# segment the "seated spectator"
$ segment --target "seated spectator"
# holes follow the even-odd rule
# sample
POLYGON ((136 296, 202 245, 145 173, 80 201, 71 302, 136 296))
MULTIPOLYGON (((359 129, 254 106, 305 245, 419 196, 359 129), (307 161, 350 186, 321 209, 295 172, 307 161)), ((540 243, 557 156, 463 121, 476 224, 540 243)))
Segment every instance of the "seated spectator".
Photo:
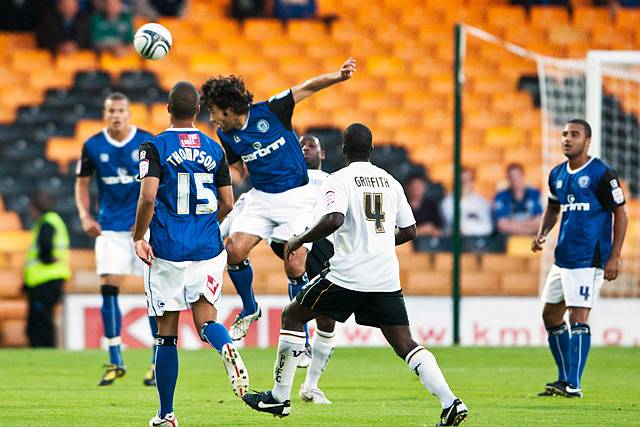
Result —
POLYGON ((39 18, 42 13, 49 5, 49 0, 0 0, 0 31, 31 31, 36 29, 39 18))
MULTIPOLYGON (((474 185, 475 174, 474 170, 464 166, 461 177, 462 183, 461 208, 461 232, 463 236, 481 237, 490 236, 493 232, 493 227, 491 207, 490 203, 483 197, 474 191, 474 185)), ((442 213, 448 234, 452 233, 454 209, 453 204, 453 192, 445 197, 442 203, 442 213)))
POLYGON ((300 18, 312 18, 316 16, 317 9, 316 0, 274 0, 273 9, 273 13, 274 17, 284 20, 300 18))
POLYGON ((526 185, 523 165, 514 162, 507 167, 507 176, 509 183, 508 188, 496 194, 494 204, 498 232, 507 235, 533 235, 537 232, 540 220, 542 209, 540 198, 540 192, 535 188, 526 185))
POLYGON ((264 0, 233 0, 231 8, 231 14, 233 18, 241 20, 247 18, 264 17, 268 15, 268 6, 264 0))
POLYGON ((163 16, 172 16, 174 17, 182 15, 185 7, 185 0, 149 0, 149 2, 152 7, 156 11, 158 15, 163 16))
POLYGON ((417 237, 427 236, 432 237, 438 237, 442 236, 442 229, 443 223, 439 208, 438 201, 431 198, 427 197, 427 190, 428 184, 424 177, 420 175, 415 175, 408 178, 404 186, 405 191, 416 221, 417 233, 417 237))
POLYGON ((127 53, 131 49, 131 45, 133 38, 133 20, 130 14, 123 12, 123 5, 121 0, 104 0, 101 10, 95 11, 91 18, 91 42, 94 48, 99 51, 107 51, 112 53, 117 56, 121 56, 127 53))
POLYGON ((42 17, 36 35, 39 47, 48 49, 55 53, 68 54, 76 52, 79 49, 88 49, 90 46, 90 37, 89 16, 79 10, 79 0, 57 0, 54 11, 46 11, 42 17))

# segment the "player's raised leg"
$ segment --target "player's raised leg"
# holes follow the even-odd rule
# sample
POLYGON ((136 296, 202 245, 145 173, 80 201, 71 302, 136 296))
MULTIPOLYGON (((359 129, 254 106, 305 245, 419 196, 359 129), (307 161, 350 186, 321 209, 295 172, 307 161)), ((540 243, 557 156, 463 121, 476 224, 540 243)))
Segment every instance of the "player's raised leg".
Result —
POLYGON ((276 416, 284 417, 290 414, 290 400, 291 390, 296 372, 298 359, 304 351, 305 337, 303 329, 304 324, 316 317, 315 313, 299 304, 295 299, 283 311, 283 319, 278 342, 276 361, 274 367, 274 386, 272 390, 259 393, 248 393, 242 398, 249 406, 258 411, 270 413, 276 416))
POLYGON ((301 399, 306 402, 311 402, 315 404, 331 404, 331 402, 318 387, 319 380, 327 366, 334 349, 335 325, 335 321, 325 316, 320 316, 316 318, 316 328, 312 342, 312 357, 311 362, 307 370, 305 381, 301 386, 299 393, 301 399))
POLYGON ((425 388, 439 399, 442 407, 441 419, 438 425, 443 426, 458 425, 468 417, 468 411, 463 402, 454 395, 446 381, 432 353, 415 342, 412 338, 408 325, 395 325, 391 326, 383 325, 379 327, 398 356, 402 358, 416 374, 425 388))
POLYGON ((228 254, 227 269, 230 277, 238 294, 241 298, 243 304, 243 308, 234 321, 230 329, 230 335, 233 340, 240 340, 246 335, 251 324, 261 317, 261 311, 255 299, 252 283, 253 283, 253 270, 248 257, 250 250, 261 241, 260 237, 246 233, 240 232, 233 232, 227 241, 226 248, 228 254))
POLYGON ((247 392, 249 385, 249 379, 247 369, 225 326, 220 323, 216 322, 217 316, 217 309, 203 295, 199 300, 192 304, 192 310, 194 323, 199 329, 200 336, 202 340, 208 343, 221 355, 223 363, 233 390, 238 397, 242 397, 247 392))
POLYGON ((166 311, 160 316, 156 317, 158 324, 158 334, 156 341, 155 376, 160 403, 160 407, 156 415, 149 422, 149 426, 177 426, 177 420, 174 413, 173 404, 174 395, 178 374, 178 357, 177 348, 179 311, 166 311))
POLYGON ((119 287, 112 283, 117 283, 116 277, 112 275, 102 275, 101 295, 102 297, 101 314, 104 331, 104 335, 107 340, 109 355, 109 364, 105 365, 106 369, 99 383, 100 386, 112 385, 116 378, 124 376, 126 372, 123 361, 121 350, 121 325, 122 319, 118 301, 119 287))
MULTIPOLYGON (((290 258, 284 258, 284 267, 288 282, 288 295, 290 300, 293 300, 304 286, 310 281, 305 270, 306 263, 307 249, 303 247, 298 250, 290 258)), ((304 323, 305 341, 305 350, 298 361, 298 367, 305 368, 310 366, 312 354, 308 324, 304 323)))

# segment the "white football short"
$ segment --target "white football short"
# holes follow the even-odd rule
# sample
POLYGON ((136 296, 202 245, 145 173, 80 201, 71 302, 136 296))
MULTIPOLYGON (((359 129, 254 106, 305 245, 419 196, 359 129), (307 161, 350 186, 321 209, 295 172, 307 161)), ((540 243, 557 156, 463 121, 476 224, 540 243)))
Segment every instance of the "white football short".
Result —
POLYGON ((268 193, 253 189, 246 193, 244 204, 241 210, 234 219, 230 227, 229 234, 240 232, 251 234, 268 241, 285 242, 295 235, 300 234, 308 227, 313 224, 314 214, 314 208, 317 198, 316 190, 309 185, 305 185, 280 193, 268 193))
POLYGON ((131 233, 127 232, 103 231, 96 239, 95 245, 96 267, 97 274, 102 275, 108 274, 117 275, 130 275, 143 276, 145 265, 136 255, 131 233))
POLYGON ((545 303, 550 303, 554 304, 564 301, 567 307, 579 307, 592 308, 595 300, 599 294, 604 282, 604 270, 599 268, 586 268, 568 269, 559 267, 554 264, 548 274, 542 294, 542 298, 545 303))
POLYGON ((246 194, 247 193, 243 193, 235 202, 231 211, 224 219, 220 225, 220 229, 222 238, 225 239, 230 235, 230 231, 232 223, 242 210, 245 202, 246 194))
POLYGON ((224 250, 216 257, 212 259, 199 261, 183 261, 175 262, 156 258, 151 267, 145 267, 145 291, 147 299, 148 311, 149 316, 162 316, 165 311, 182 311, 190 308, 191 304, 199 300, 202 295, 216 308, 220 300, 222 291, 223 273, 226 266, 227 254, 224 250))

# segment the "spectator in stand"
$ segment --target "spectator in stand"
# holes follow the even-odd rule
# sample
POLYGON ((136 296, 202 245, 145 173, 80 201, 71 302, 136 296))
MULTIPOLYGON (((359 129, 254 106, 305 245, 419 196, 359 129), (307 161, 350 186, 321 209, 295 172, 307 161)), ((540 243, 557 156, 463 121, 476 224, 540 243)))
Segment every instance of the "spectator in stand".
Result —
POLYGON ((182 15, 185 7, 185 0, 149 0, 149 2, 152 7, 159 15, 164 16, 173 16, 173 17, 182 15))
POLYGON ((133 38, 133 20, 132 16, 123 10, 123 4, 121 0, 104 0, 102 4, 102 8, 93 13, 91 20, 91 41, 94 48, 100 52, 107 51, 117 56, 121 56, 127 53, 130 49, 133 38))
POLYGON ((268 14, 267 10, 268 6, 264 0, 233 0, 231 8, 231 14, 233 18, 237 19, 242 20, 246 18, 263 17, 267 16, 268 14))
POLYGON ((443 233, 442 231, 443 223, 442 217, 440 213, 438 200, 427 197, 427 190, 428 184, 425 178, 421 175, 412 175, 406 181, 404 187, 408 201, 413 212, 416 222, 417 232, 416 237, 441 237, 443 233))
POLYGON ((49 6, 49 0, 0 0, 0 30, 7 31, 32 31, 36 29, 38 21, 42 12, 49 6))
POLYGON ((274 0, 273 7, 273 16, 283 20, 305 18, 311 18, 316 17, 317 9, 316 0, 274 0))
POLYGON ((522 165, 518 163, 513 163, 508 166, 506 171, 509 184, 508 188, 497 193, 495 197, 494 206, 498 232, 507 235, 534 235, 538 230, 542 209, 540 197, 540 192, 536 189, 526 184, 524 170, 522 165))
POLYGON ((90 46, 90 31, 89 16, 80 11, 78 0, 57 0, 55 9, 52 11, 45 11, 42 17, 36 34, 39 47, 49 49, 55 54, 68 54, 76 52, 79 49, 88 49, 90 46))
MULTIPOLYGON (((474 170, 467 167, 463 167, 461 176, 462 184, 461 207, 461 232, 463 236, 480 237, 487 237, 493 233, 492 209, 490 203, 483 197, 475 192, 474 186, 475 174, 474 170)), ((451 193, 442 201, 442 213, 448 234, 452 234, 453 222, 453 194, 451 193)))

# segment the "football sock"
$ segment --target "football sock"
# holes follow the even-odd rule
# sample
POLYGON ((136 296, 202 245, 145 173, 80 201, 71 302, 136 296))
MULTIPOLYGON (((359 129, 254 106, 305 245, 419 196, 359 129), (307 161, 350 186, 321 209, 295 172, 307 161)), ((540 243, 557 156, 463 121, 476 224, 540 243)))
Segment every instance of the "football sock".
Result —
POLYGON ((322 373, 325 370, 334 349, 334 332, 326 332, 316 329, 312 342, 312 360, 310 365, 307 370, 305 384, 307 388, 317 388, 320 377, 322 373))
POLYGON ((102 303, 101 312, 104 330, 104 334, 107 339, 109 349, 110 363, 119 366, 123 365, 121 350, 121 340, 120 336, 121 326, 121 315, 118 303, 118 287, 106 284, 101 286, 102 303))
POLYGON ((405 361, 409 366, 419 377, 421 382, 425 387, 430 392, 440 400, 442 408, 446 408, 451 406, 456 398, 447 383, 432 353, 421 346, 417 346, 406 356, 405 361))
MULTIPOLYGON (((289 299, 293 300, 303 287, 309 282, 307 272, 300 276, 295 278, 288 277, 288 291, 289 299)), ((308 325, 306 324, 304 325, 305 339, 305 345, 309 345, 309 341, 310 339, 308 329, 308 325)))
POLYGON ((552 354, 558 369, 558 381, 562 381, 567 382, 568 374, 571 358, 569 350, 570 335, 568 327, 564 322, 560 325, 548 328, 547 327, 548 337, 548 343, 552 354))
POLYGON ((202 339, 207 342, 220 353, 221 353, 224 345, 228 343, 232 343, 232 340, 225 326, 221 324, 214 321, 209 321, 204 323, 201 327, 200 334, 202 339))
POLYGON ((240 314, 244 316, 255 313, 257 310, 257 305, 252 286, 253 276, 253 272, 250 260, 246 259, 239 264, 235 265, 228 265, 227 269, 230 277, 238 294, 241 298, 243 305, 243 309, 240 314))
POLYGON ((174 393, 178 375, 177 336, 158 336, 156 339, 156 348, 155 369, 156 385, 160 401, 160 406, 159 417, 162 418, 167 414, 173 412, 173 403, 174 393))
POLYGON ((290 399, 291 390, 297 366, 298 359, 304 350, 305 338, 304 332, 292 331, 281 329, 279 337, 276 362, 274 368, 274 386, 272 390, 273 397, 280 402, 283 402, 290 399))
POLYGON ((153 316, 148 316, 148 319, 151 332, 153 338, 152 353, 151 363, 154 363, 155 355, 155 351, 156 347, 155 343, 155 339, 158 333, 158 330, 156 318, 153 316))
POLYGON ((571 327, 571 335, 569 345, 569 349, 571 356, 571 362, 568 375, 568 382, 572 387, 581 388, 581 378, 586 364, 591 342, 591 335, 589 325, 585 323, 574 323, 571 327))

